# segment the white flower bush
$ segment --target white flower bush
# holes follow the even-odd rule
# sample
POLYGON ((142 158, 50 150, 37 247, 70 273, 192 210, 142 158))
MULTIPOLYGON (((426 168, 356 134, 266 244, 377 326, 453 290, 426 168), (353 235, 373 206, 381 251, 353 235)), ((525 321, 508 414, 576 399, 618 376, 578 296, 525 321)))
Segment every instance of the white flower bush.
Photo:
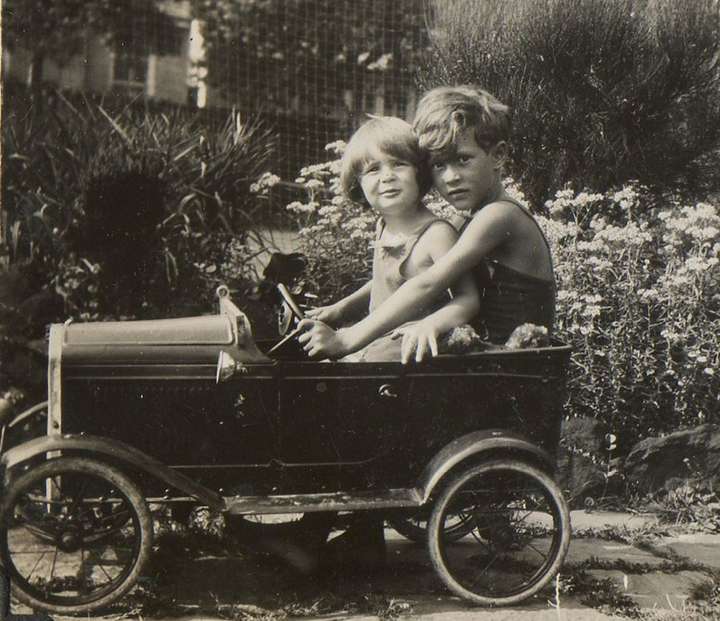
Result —
POLYGON ((720 210, 712 204, 676 205, 661 209, 642 210, 647 190, 632 185, 606 194, 575 193, 567 187, 546 204, 552 219, 538 218, 553 247, 559 289, 557 320, 558 336, 573 344, 573 368, 570 376, 568 414, 591 415, 605 422, 628 445, 642 437, 708 421, 720 406, 720 385, 716 378, 720 353, 720 210))

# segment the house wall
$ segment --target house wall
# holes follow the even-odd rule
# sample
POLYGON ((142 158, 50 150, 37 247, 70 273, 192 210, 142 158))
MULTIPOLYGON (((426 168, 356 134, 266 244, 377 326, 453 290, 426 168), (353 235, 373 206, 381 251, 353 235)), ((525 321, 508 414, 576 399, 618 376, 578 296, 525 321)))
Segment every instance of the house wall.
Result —
POLYGON ((112 58, 110 50, 103 44, 99 38, 94 38, 88 45, 87 54, 88 62, 86 66, 85 83, 84 88, 91 91, 100 93, 108 91, 111 87, 112 81, 112 58))
POLYGON ((26 83, 28 81, 31 61, 31 56, 27 51, 17 48, 12 51, 3 49, 2 68, 3 66, 3 78, 26 83))
POLYGON ((188 97, 188 82, 189 62, 185 48, 183 56, 155 56, 155 75, 152 84, 148 84, 148 88, 153 90, 147 95, 160 99, 185 104, 188 97))
MULTIPOLYGON (((86 90, 98 93, 105 93, 117 86, 113 82, 114 53, 102 41, 100 37, 94 37, 87 42, 85 53, 74 56, 66 65, 60 66, 50 58, 43 62, 42 80, 65 90, 86 90)), ((145 88, 145 95, 161 100, 183 104, 187 103, 188 93, 188 73, 189 69, 188 44, 186 40, 179 56, 162 56, 150 55, 148 59, 149 66, 145 88)), ((28 83, 31 63, 31 54, 27 51, 19 48, 12 51, 3 50, 3 78, 28 83)))

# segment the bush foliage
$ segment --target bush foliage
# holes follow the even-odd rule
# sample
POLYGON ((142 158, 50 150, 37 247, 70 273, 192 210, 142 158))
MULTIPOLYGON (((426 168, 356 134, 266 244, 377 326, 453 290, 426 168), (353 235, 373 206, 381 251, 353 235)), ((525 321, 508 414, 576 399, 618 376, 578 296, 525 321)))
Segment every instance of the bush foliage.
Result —
POLYGON ((521 183, 536 206, 552 192, 568 183, 579 189, 617 187, 634 178, 652 187, 686 187, 700 191, 700 196, 720 187, 720 175, 716 163, 720 134, 720 4, 712 0, 549 0, 544 2, 477 0, 436 1, 432 3, 429 18, 432 49, 422 70, 421 85, 424 89, 445 84, 476 83, 494 94, 514 109, 513 167, 510 172, 521 183))
POLYGON ((573 366, 569 384, 569 415, 592 416, 604 422, 626 449, 639 438, 707 422, 720 422, 720 239, 720 210, 717 205, 666 202, 647 209, 654 202, 638 187, 630 184, 618 191, 594 194, 563 189, 548 203, 551 219, 540 218, 554 249, 559 290, 557 326, 559 335, 573 345, 573 366))
POLYGON ((8 223, 6 241, 11 262, 35 275, 34 289, 53 289, 65 299, 65 313, 84 320, 122 316, 164 316, 207 308, 210 290, 219 280, 246 277, 251 266, 243 261, 241 271, 223 272, 226 256, 249 253, 243 243, 252 220, 253 199, 249 187, 265 167, 274 145, 271 133, 255 122, 231 113, 220 119, 199 116, 180 108, 151 109, 130 105, 122 106, 69 99, 56 92, 51 116, 41 121, 34 115, 12 116, 4 121, 3 204, 8 223))

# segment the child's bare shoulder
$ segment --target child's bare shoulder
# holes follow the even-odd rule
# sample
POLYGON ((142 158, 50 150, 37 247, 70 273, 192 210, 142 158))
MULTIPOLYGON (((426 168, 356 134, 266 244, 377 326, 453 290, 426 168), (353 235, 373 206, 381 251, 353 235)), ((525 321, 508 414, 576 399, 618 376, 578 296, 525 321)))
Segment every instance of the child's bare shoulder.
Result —
POLYGON ((466 232, 478 234, 491 231, 495 229, 514 229, 517 225, 523 221, 524 217, 517 206, 507 201, 498 200, 487 204, 473 214, 466 228, 466 232))
POLYGON ((443 253, 453 246, 459 236, 454 226, 445 220, 437 220, 428 226, 424 233, 418 241, 419 250, 423 251, 431 255, 435 255, 439 251, 443 253))
POLYGON ((446 220, 437 220, 429 225, 421 239, 423 241, 427 243, 442 243, 446 242, 451 244, 455 242, 458 237, 457 231, 453 225, 446 220))

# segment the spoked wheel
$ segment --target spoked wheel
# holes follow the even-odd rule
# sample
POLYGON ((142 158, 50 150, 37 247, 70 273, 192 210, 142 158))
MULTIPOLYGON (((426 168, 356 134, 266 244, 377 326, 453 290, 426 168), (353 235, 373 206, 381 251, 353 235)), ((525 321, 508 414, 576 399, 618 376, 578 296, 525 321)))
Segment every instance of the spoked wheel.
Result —
POLYGON ((134 585, 151 551, 152 543, 152 519, 145 500, 136 485, 120 471, 106 464, 84 458, 61 457, 47 462, 21 475, 9 485, 0 504, 0 551, 17 599, 34 608, 60 614, 74 614, 92 611, 114 602, 134 585))
POLYGON ((517 603, 535 594, 551 580, 559 569, 567 551, 570 537, 570 525, 568 509, 559 489, 550 477, 537 468, 520 461, 488 461, 461 472, 448 484, 435 502, 428 526, 428 544, 432 562, 440 577, 455 594, 478 604, 499 606, 517 603), (471 536, 455 542, 446 536, 447 522, 453 520, 460 509, 469 516, 473 526, 471 536))
MULTIPOLYGON (((392 517, 388 521, 392 528, 408 539, 417 543, 426 543, 428 534, 428 518, 426 514, 422 513, 418 513, 413 515, 392 517)), ((446 541, 458 541, 470 533, 474 527, 474 522, 471 514, 461 510, 456 513, 450 515, 446 521, 446 529, 444 534, 446 541)))

